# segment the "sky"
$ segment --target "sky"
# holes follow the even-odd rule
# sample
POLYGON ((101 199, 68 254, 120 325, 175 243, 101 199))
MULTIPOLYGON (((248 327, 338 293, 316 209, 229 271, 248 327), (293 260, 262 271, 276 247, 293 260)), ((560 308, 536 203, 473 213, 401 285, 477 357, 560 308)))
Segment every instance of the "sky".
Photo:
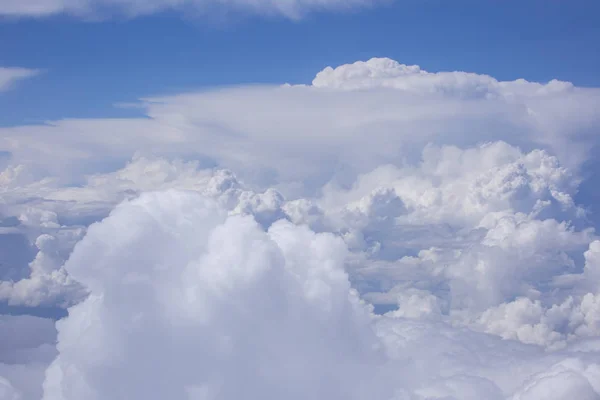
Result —
POLYGON ((42 18, 32 18, 25 15, 5 16, 0 27, 0 63, 5 66, 19 66, 43 71, 34 79, 21 84, 20 90, 8 93, 0 99, 0 125, 40 123, 65 117, 117 117, 133 115, 133 110, 118 108, 114 104, 134 102, 140 97, 165 94, 200 88, 245 83, 310 83, 314 72, 323 68, 375 57, 389 57, 406 64, 417 64, 429 71, 457 70, 488 74, 502 80, 522 78, 541 82, 556 79, 567 80, 581 86, 599 86, 600 55, 595 51, 600 32, 596 19, 600 7, 595 0, 557 1, 473 1, 408 0, 387 2, 377 6, 333 12, 305 11, 309 14, 293 21, 280 16, 245 15, 241 12, 197 15, 198 11, 188 10, 181 12, 169 10, 132 19, 117 10, 112 10, 113 18, 96 20, 59 13, 42 18))
POLYGON ((336 400, 600 400, 600 125, 600 27, 596 22, 600 4, 592 0, 455 1, 415 0, 0 0, 0 400, 230 400, 245 399, 336 400))

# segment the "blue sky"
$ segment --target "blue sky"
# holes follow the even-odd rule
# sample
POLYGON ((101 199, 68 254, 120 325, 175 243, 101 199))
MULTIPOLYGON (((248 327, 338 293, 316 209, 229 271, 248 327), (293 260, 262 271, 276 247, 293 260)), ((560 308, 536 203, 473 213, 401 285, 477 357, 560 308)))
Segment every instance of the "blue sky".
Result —
POLYGON ((547 81, 554 78, 570 81, 579 86, 600 86, 600 53, 597 49, 600 36, 600 26, 597 22, 600 5, 596 0, 556 1, 476 1, 406 0, 355 11, 311 13, 296 21, 279 16, 239 16, 215 23, 210 21, 215 15, 192 17, 175 12, 163 12, 131 19, 118 17, 100 22, 89 22, 77 17, 62 15, 38 18, 3 18, 0 22, 0 65, 42 69, 45 73, 20 83, 19 88, 0 95, 0 125, 7 126, 36 123, 68 117, 115 117, 135 115, 136 110, 115 108, 114 103, 132 102, 143 96, 181 92, 205 87, 246 83, 308 83, 321 68, 376 57, 389 57, 406 64, 417 64, 429 71, 460 70, 488 74, 502 80, 521 78, 536 81, 547 81))

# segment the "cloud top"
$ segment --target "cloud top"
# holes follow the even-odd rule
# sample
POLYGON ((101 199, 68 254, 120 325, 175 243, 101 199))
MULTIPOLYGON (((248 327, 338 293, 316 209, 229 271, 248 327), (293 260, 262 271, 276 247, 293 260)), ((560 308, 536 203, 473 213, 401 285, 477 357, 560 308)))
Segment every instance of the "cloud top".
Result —
POLYGON ((372 59, 339 66, 335 68, 329 67, 318 73, 311 84, 316 87, 349 90, 381 88, 395 89, 421 95, 433 93, 439 93, 471 98, 476 98, 480 97, 489 98, 500 96, 508 97, 523 96, 541 96, 556 93, 563 93, 572 89, 573 85, 569 82, 553 80, 545 84, 530 82, 523 79, 505 82, 501 82, 490 76, 459 71, 430 73, 422 69, 417 65, 406 65, 388 58, 372 58, 372 59))

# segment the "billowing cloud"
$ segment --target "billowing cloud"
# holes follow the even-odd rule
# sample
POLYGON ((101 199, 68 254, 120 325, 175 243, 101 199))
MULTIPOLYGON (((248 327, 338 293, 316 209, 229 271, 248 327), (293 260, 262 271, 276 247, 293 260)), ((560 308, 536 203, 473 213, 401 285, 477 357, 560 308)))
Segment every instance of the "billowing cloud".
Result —
POLYGON ((479 333, 463 333, 443 323, 420 323, 394 316, 374 317, 352 288, 343 267, 347 250, 342 240, 329 233, 317 234, 288 222, 276 222, 266 232, 250 217, 228 216, 216 203, 191 192, 149 193, 116 208, 107 219, 90 227, 87 236, 77 246, 64 268, 91 291, 89 298, 71 309, 68 317, 58 323, 58 356, 47 371, 43 400, 97 399, 127 397, 151 399, 222 399, 280 397, 295 398, 362 399, 424 398, 489 399, 548 399, 548 385, 560 388, 560 396, 596 399, 600 396, 596 380, 600 371, 596 352, 578 354, 570 350, 546 356, 540 348, 507 342, 479 333))
POLYGON ((354 8, 371 6, 383 1, 380 0, 294 0, 282 1, 260 0, 166 0, 62 0, 0 0, 0 15, 19 17, 43 17, 63 13, 86 17, 111 15, 115 13, 132 17, 168 10, 190 10, 202 13, 218 11, 232 12, 231 11, 265 15, 280 15, 295 19, 310 11, 322 11, 349 10, 354 8))
POLYGON ((360 61, 335 68, 329 67, 318 73, 312 83, 314 87, 350 90, 380 88, 388 88, 406 91, 419 95, 430 93, 445 93, 460 97, 475 98, 491 98, 500 96, 511 98, 522 96, 529 97, 543 96, 554 93, 564 93, 573 89, 573 85, 569 82, 554 80, 544 84, 519 79, 515 81, 501 82, 490 76, 458 71, 433 73, 423 70, 417 65, 405 65, 387 58, 374 58, 365 62, 360 61))
MULTIPOLYGON (((226 400, 242 393, 247 397, 426 399, 493 399, 600 398, 598 357, 600 330, 600 241, 590 215, 592 205, 579 195, 580 185, 588 183, 600 126, 600 89, 580 88, 564 82, 502 82, 488 76, 459 72, 429 72, 384 58, 321 70, 311 85, 238 87, 140 100, 148 118, 59 120, 45 125, 0 128, 0 150, 8 153, 0 180, 0 249, 19 249, 10 253, 0 251, 0 303, 23 312, 23 307, 70 307, 68 317, 58 322, 58 355, 45 377, 44 400, 128 397, 226 400)), ((20 394, 23 385, 1 372, 0 388, 20 394)))
POLYGON ((330 234, 315 235, 307 229, 287 223, 276 223, 265 233, 251 217, 227 217, 215 204, 195 194, 169 191, 163 194, 147 194, 114 210, 108 218, 99 224, 91 226, 85 239, 77 245, 66 267, 69 273, 91 290, 90 297, 72 309, 68 318, 58 324, 60 354, 48 371, 44 400, 120 398, 173 399, 284 397, 294 399, 319 398, 360 399, 370 395, 381 399, 390 396, 370 376, 376 375, 384 357, 376 349, 377 339, 371 328, 369 313, 350 287, 343 265, 346 250, 342 240, 330 234), (147 351, 160 342, 160 348, 147 351))
POLYGON ((8 90, 17 82, 21 80, 35 76, 39 74, 38 70, 23 68, 18 68, 0 67, 0 92, 8 90))

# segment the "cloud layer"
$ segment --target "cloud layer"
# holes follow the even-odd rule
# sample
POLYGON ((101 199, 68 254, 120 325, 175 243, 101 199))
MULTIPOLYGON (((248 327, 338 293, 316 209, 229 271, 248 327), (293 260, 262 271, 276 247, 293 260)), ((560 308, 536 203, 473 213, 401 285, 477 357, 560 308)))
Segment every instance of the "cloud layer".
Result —
MULTIPOLYGON (((428 72, 387 59, 374 59, 320 71, 311 85, 240 87, 140 100, 148 118, 61 120, 44 125, 0 128, 0 151, 7 152, 0 175, 0 249, 19 249, 0 253, 0 303, 13 313, 47 307, 69 309, 69 317, 58 321, 58 357, 52 361, 43 385, 38 372, 53 360, 45 357, 32 370, 31 393, 10 370, 0 382, 0 389, 21 400, 60 400, 128 397, 225 400, 237 397, 424 399, 599 399, 600 275, 600 244, 591 215, 593 205, 578 194, 582 184, 593 184, 597 171, 589 170, 600 130, 600 89, 581 89, 565 82, 501 82, 491 77, 461 72, 428 72)), ((53 333, 48 330, 44 344, 53 342, 53 333)), ((25 360, 19 366, 28 374, 25 360)))

